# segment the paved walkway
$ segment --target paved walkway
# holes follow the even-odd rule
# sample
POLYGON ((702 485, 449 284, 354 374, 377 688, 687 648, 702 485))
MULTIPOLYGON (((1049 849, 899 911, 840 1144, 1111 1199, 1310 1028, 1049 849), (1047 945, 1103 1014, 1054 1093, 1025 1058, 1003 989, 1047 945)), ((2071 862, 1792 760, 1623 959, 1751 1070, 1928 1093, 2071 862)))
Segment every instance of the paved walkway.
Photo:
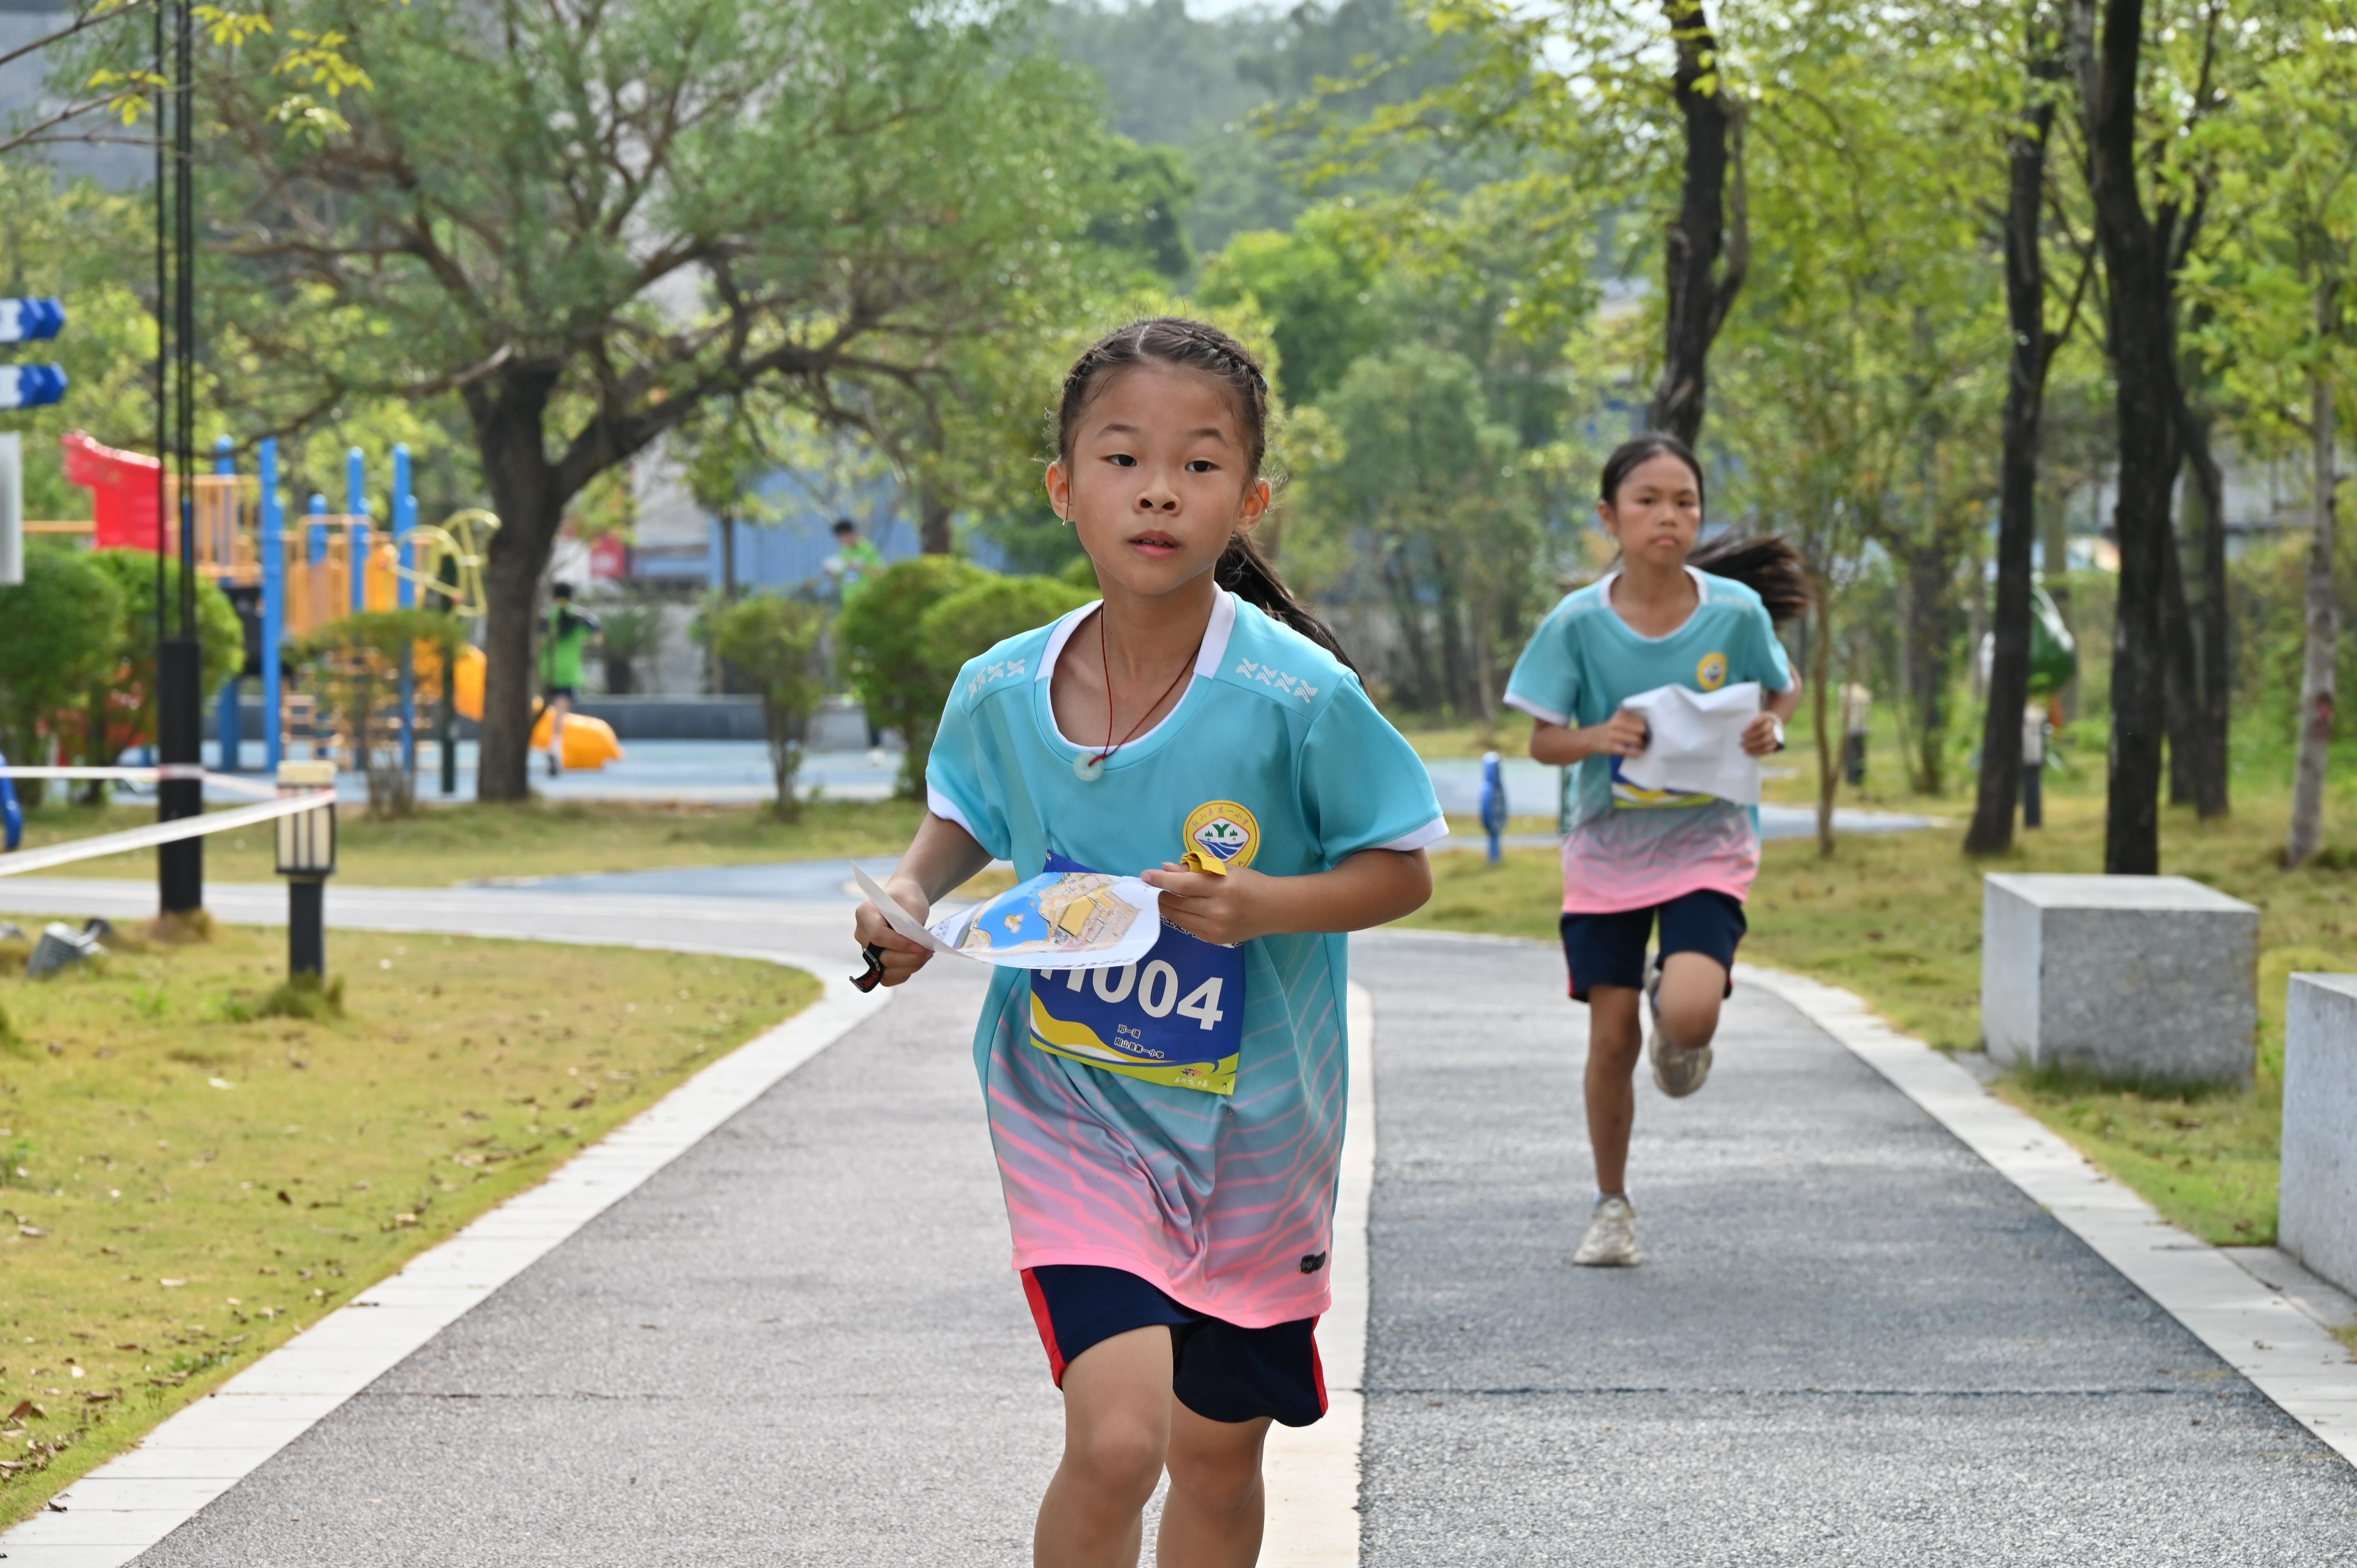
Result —
MULTIPOLYGON (((1363 1562, 1387 1568, 1462 1563, 2322 1564, 2357 1562, 2357 1475, 1874 1073, 1778 999, 1739 989, 1710 1090, 1681 1105, 1642 1094, 1635 1186, 1650 1262, 1620 1274, 1569 1267, 1587 1183, 1575 1014, 1562 1000, 1559 960, 1539 945, 1383 933, 1357 940, 1355 977, 1373 993, 1378 1128, 1363 1495, 1363 1562)), ((1035 1338, 1005 1263, 1005 1229, 965 1044, 982 979, 947 970, 928 976, 348 1403, 139 1561, 153 1565, 1018 1564, 1060 1424, 1035 1338)), ((843 948, 841 904, 334 888, 336 921, 818 953, 843 948)), ((225 918, 266 916, 275 889, 213 891, 225 918)), ((59 908, 52 883, 0 889, 0 902, 59 908)))

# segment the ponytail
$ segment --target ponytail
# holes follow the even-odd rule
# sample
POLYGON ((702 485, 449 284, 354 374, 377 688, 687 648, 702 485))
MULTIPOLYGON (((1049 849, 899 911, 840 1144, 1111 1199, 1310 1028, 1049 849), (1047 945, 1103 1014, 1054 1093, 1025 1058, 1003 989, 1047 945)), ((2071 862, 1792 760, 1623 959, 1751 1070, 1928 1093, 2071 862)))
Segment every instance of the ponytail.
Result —
POLYGON ((1326 650, 1355 674, 1360 672, 1331 629, 1291 595, 1274 568, 1243 532, 1232 535, 1213 571, 1215 583, 1326 650))
POLYGON ((1746 537, 1730 533, 1698 546, 1688 557, 1686 564, 1700 571, 1743 584, 1759 595, 1773 623, 1780 626, 1802 617, 1811 606, 1813 590, 1807 569, 1799 553, 1781 534, 1746 537))

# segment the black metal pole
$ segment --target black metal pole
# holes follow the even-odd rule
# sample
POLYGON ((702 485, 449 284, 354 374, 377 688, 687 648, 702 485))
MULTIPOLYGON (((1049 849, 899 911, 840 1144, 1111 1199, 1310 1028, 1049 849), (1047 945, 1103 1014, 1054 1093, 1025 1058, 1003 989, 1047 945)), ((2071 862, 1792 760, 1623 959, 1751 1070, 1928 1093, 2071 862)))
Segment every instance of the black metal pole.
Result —
POLYGON ((324 878, 296 876, 289 878, 289 975, 324 976, 324 878))
MULTIPOLYGON (((195 425, 195 221, 193 177, 193 18, 189 0, 176 5, 175 70, 160 98, 173 108, 168 160, 161 145, 166 129, 159 116, 158 180, 159 392, 169 392, 169 441, 159 439, 159 461, 170 467, 177 483, 178 580, 177 630, 165 633, 163 540, 158 537, 159 623, 156 703, 159 761, 168 772, 158 787, 159 820, 169 822, 202 814, 201 778, 167 776, 175 764, 194 773, 201 766, 202 654, 196 632, 194 480, 195 425), (170 283, 170 333, 162 334, 167 275, 170 283), (168 171, 171 199, 167 201, 162 182, 168 171), (167 340, 171 357, 161 358, 167 340)), ((198 836, 158 847, 159 908, 167 916, 196 913, 203 905, 203 841, 198 836)), ((159 470, 159 534, 166 487, 159 470)), ((156 38, 159 69, 163 55, 160 15, 156 38)), ((165 411, 159 407, 159 437, 166 433, 165 411)))
POLYGON ((441 795, 451 796, 457 793, 456 669, 457 648, 453 647, 442 660, 442 690, 438 705, 437 734, 439 755, 439 788, 441 795))

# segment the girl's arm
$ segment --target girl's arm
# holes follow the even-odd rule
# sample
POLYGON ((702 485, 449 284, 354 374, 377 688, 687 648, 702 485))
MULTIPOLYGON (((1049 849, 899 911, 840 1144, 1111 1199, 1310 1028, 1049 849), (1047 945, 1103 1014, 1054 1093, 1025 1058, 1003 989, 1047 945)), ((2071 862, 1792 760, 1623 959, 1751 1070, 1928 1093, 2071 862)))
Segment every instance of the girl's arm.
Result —
MULTIPOLYGON (((883 885, 887 893, 920 923, 926 920, 933 903, 988 866, 993 857, 961 826, 929 811, 891 876, 883 885)), ((885 985, 898 985, 912 976, 932 955, 931 950, 894 931, 872 901, 862 901, 856 914, 856 940, 879 950, 885 985)))
POLYGON ((1779 746, 1778 731, 1781 724, 1789 721, 1799 706, 1802 694, 1802 682, 1796 672, 1792 685, 1783 691, 1769 693, 1761 714, 1747 727, 1742 738, 1743 748, 1749 756, 1760 757, 1771 754, 1779 746))
POLYGON ((1649 739, 1649 727, 1641 716, 1623 709, 1603 723, 1573 729, 1535 719, 1529 751, 1534 760, 1550 765, 1573 766, 1595 755, 1640 756, 1649 739))
POLYGON ((1201 940, 1228 945, 1276 933, 1349 931, 1380 925, 1413 912, 1428 899, 1433 883, 1426 852, 1367 849, 1351 855, 1329 871, 1292 876, 1273 876, 1243 868, 1219 875, 1186 871, 1174 863, 1143 873, 1143 879, 1164 891, 1160 906, 1163 918, 1201 940))

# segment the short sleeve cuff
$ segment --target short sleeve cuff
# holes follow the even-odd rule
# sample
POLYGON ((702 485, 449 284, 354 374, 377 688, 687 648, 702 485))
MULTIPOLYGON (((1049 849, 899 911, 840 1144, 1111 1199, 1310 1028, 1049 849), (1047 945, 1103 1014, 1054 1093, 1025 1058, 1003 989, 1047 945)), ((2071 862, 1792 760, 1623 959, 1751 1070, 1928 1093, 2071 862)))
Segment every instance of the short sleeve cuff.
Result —
POLYGON ((1506 705, 1523 712, 1544 722, 1566 728, 1574 727, 1569 715, 1550 709, 1522 693, 1509 691, 1503 699, 1506 705))
POLYGON ((954 823, 980 843, 981 837, 966 815, 951 798, 929 783, 927 790, 927 808, 933 815, 954 823))
POLYGON ((1410 832, 1373 847, 1390 851, 1405 853, 1422 849, 1448 836, 1449 830, 1443 815, 1438 817, 1410 832))

